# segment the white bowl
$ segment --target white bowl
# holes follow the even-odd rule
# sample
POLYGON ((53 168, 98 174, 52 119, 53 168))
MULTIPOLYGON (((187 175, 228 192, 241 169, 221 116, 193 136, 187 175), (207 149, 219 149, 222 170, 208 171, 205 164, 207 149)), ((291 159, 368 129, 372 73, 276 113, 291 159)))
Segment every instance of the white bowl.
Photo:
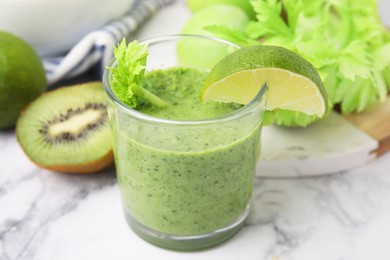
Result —
POLYGON ((0 0, 0 30, 8 31, 17 35, 29 42, 37 51, 41 56, 57 54, 68 51, 71 48, 88 33, 99 28, 110 21, 120 17, 130 9, 135 0, 34 0, 0 0))

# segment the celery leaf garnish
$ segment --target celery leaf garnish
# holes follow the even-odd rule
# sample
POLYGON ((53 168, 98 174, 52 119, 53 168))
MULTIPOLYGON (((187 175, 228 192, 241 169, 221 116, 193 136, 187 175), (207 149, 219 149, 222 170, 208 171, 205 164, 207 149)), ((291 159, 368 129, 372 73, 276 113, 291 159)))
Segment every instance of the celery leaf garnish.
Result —
POLYGON ((117 64, 108 68, 112 74, 110 81, 111 88, 118 99, 130 107, 135 108, 137 105, 137 98, 142 98, 146 100, 156 107, 164 107, 168 105, 168 103, 142 87, 141 83, 145 74, 146 62, 148 54, 147 46, 140 44, 136 41, 134 41, 126 45, 126 40, 124 38, 114 49, 114 54, 117 64))

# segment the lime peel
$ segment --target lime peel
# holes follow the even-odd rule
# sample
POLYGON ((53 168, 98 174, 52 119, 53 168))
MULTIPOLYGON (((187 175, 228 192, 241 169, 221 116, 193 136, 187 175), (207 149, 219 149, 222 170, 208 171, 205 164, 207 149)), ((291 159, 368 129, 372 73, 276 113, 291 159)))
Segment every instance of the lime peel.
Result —
POLYGON ((314 115, 320 118, 325 116, 329 108, 329 101, 324 86, 318 73, 314 67, 307 61, 298 55, 282 47, 261 45, 257 46, 244 47, 227 56, 215 66, 214 66, 205 82, 201 97, 204 101, 213 100, 224 102, 233 102, 241 104, 248 104, 256 95, 265 81, 268 86, 269 90, 266 110, 271 111, 278 109, 296 111, 310 116, 314 115))
POLYGON ((0 30, 0 116, 0 129, 13 127, 22 110, 32 101, 42 94, 46 89, 47 83, 45 71, 41 60, 36 52, 30 44, 17 36, 7 32, 0 30))

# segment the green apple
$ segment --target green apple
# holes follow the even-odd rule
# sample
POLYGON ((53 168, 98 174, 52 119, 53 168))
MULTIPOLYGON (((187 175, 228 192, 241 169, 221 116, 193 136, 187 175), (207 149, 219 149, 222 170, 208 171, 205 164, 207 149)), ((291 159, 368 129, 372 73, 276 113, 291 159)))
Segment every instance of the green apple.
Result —
POLYGON ((249 21, 249 18, 245 12, 241 9, 235 6, 226 4, 214 4, 206 7, 193 14, 193 15, 187 22, 182 29, 182 33, 186 33, 209 34, 203 28, 210 25, 223 25, 235 30, 244 31, 249 21))
MULTIPOLYGON (((206 26, 217 25, 222 25, 237 31, 244 32, 245 28, 249 21, 247 14, 241 9, 235 6, 226 4, 214 4, 206 7, 193 14, 182 29, 182 34, 196 34, 200 35, 213 36, 213 34, 205 29, 206 26)), ((231 52, 231 48, 227 48, 226 45, 222 45, 217 43, 213 43, 209 41, 201 40, 193 41, 195 40, 184 40, 178 44, 178 54, 182 65, 208 69, 212 67, 215 63, 231 52)))
POLYGON ((234 5, 240 8, 245 11, 250 18, 253 19, 255 18, 255 13, 251 4, 250 5, 250 0, 187 0, 187 3, 190 10, 195 13, 196 12, 208 6, 215 4, 227 4, 234 5))

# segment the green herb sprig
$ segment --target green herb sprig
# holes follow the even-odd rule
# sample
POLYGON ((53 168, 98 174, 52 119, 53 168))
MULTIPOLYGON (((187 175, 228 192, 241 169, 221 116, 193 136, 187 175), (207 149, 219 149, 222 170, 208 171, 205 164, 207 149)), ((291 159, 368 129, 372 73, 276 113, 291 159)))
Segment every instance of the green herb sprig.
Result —
POLYGON ((142 98, 159 108, 165 107, 169 105, 169 103, 163 100, 141 86, 142 81, 145 73, 146 66, 146 62, 148 54, 147 45, 140 44, 136 41, 131 42, 127 46, 125 38, 114 48, 114 55, 117 63, 107 68, 111 71, 110 85, 114 93, 118 99, 130 107, 135 108, 137 105, 137 98, 142 98))

